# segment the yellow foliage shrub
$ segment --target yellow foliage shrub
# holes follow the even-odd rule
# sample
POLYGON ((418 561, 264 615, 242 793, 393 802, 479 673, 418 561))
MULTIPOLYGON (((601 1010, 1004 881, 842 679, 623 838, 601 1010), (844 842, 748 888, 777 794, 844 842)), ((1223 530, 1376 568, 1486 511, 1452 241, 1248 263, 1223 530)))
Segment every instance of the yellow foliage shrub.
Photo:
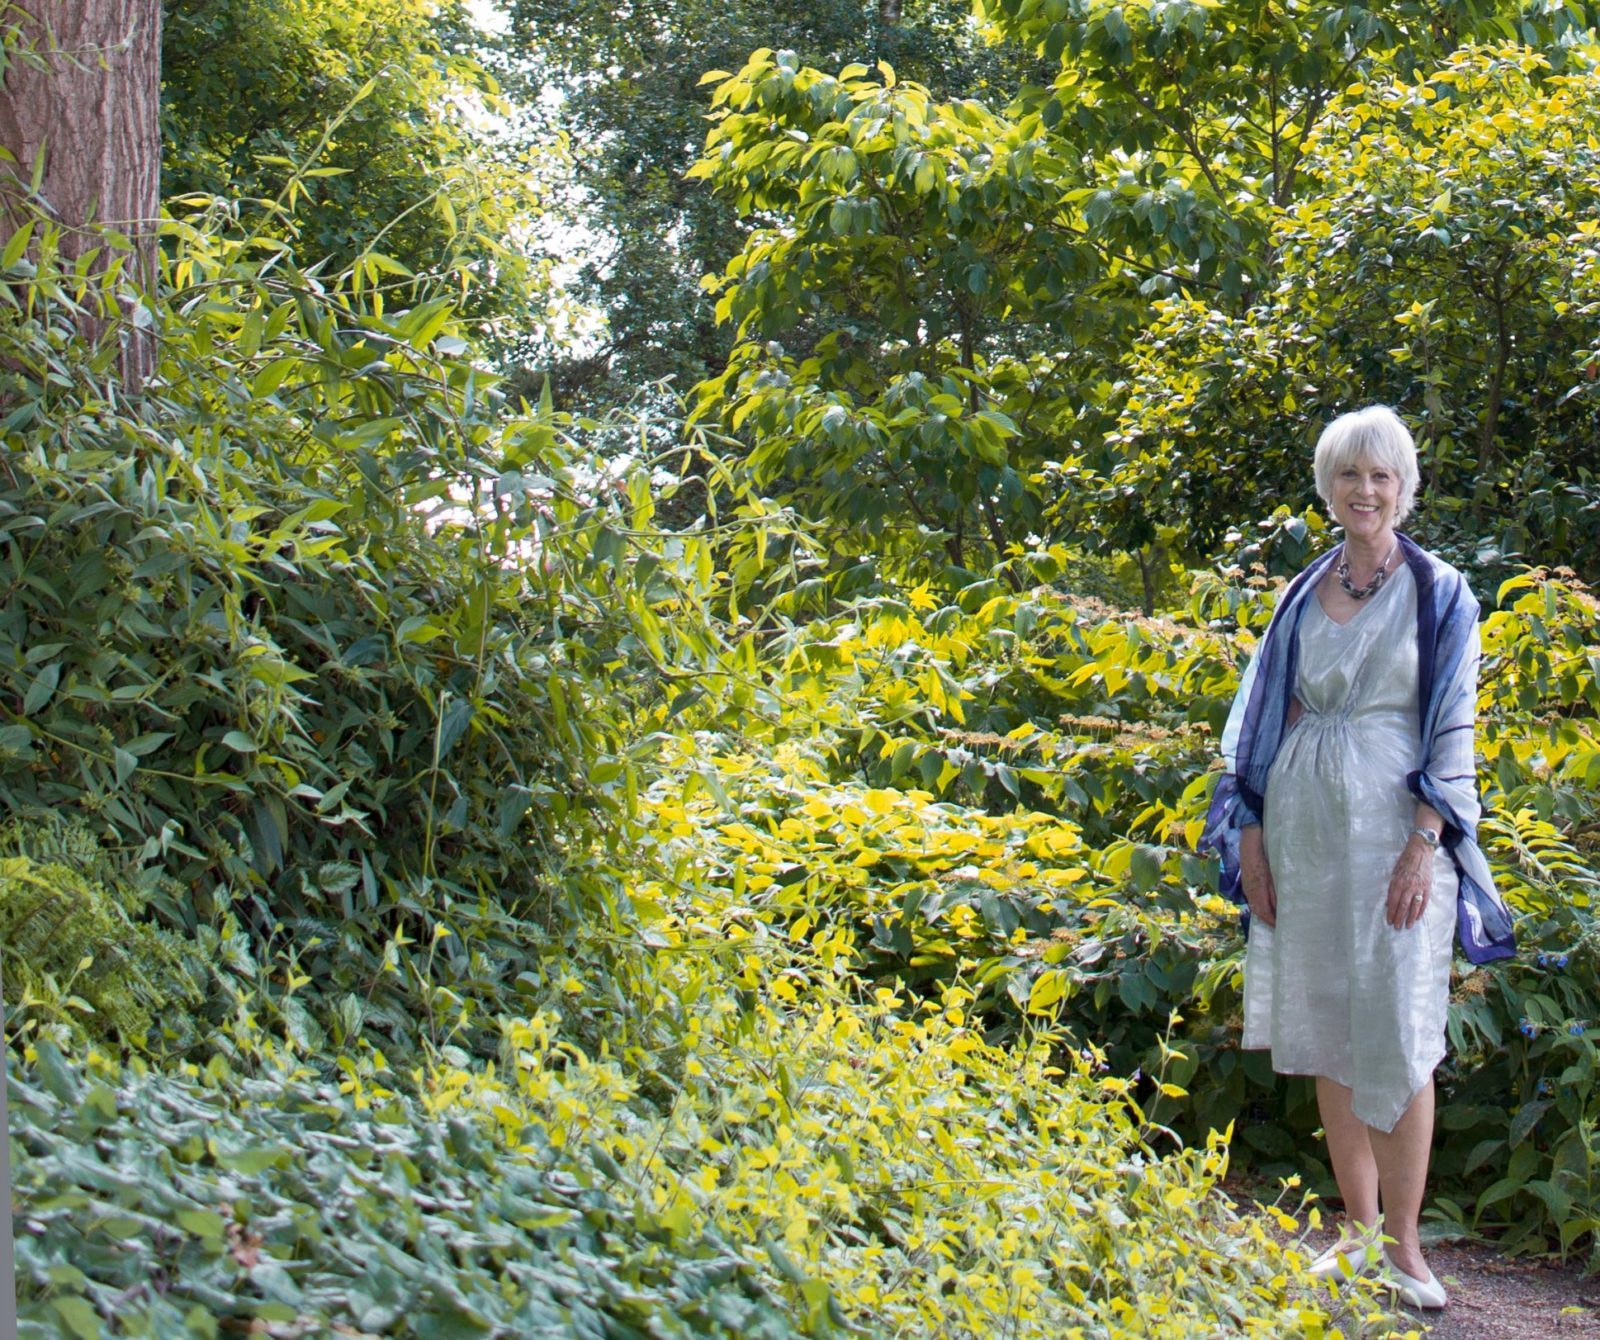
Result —
MULTIPOLYGON (((709 1232, 766 1258, 818 1324, 828 1316, 892 1336, 1187 1336, 1219 1334, 1320 1336, 1334 1334, 1333 1301, 1300 1273, 1306 1258, 1214 1191, 1226 1165, 1226 1137, 1216 1134, 1207 1147, 1157 1155, 1138 1109, 1094 1077, 1092 1057, 1079 1057, 1068 1074, 1053 1065, 1047 1036, 1007 1052, 986 1044, 962 1011, 971 995, 958 984, 911 1017, 893 991, 855 1001, 824 972, 790 970, 797 998, 792 1008, 774 1007, 767 992, 742 1008, 731 995, 711 995, 691 1019, 681 1088, 658 1117, 642 1120, 628 1064, 557 1042, 559 1019, 545 1014, 505 1023, 505 1062, 485 1073, 439 1071, 428 1086, 432 1108, 441 1116, 469 1111, 543 1163, 554 1148, 622 1167, 636 1187, 639 1225, 668 1244, 709 1232)), ((1360 1334, 1362 1322, 1346 1315, 1344 1334, 1360 1334)))
POLYGON ((614 1184, 632 1186, 638 1226, 666 1246, 709 1236, 762 1260, 818 1333, 833 1323, 896 1336, 1139 1336, 1368 1334, 1384 1323, 1369 1294, 1350 1290, 1342 1303, 1302 1274, 1306 1258, 1261 1216, 1241 1213, 1216 1189, 1227 1163, 1227 1133, 1185 1150, 1142 1114, 1125 1079, 1102 1077, 1099 1056, 1063 1050, 1061 1036, 1037 1030, 1004 1048, 985 1041, 966 964, 924 997, 883 985, 869 990, 853 972, 854 934, 830 924, 818 886, 853 881, 862 907, 899 902, 913 873, 931 882, 975 864, 1055 888, 1078 855, 1071 826, 1038 814, 1006 820, 935 804, 926 794, 823 785, 791 754, 772 767, 717 759, 729 806, 658 790, 646 802, 681 848, 675 886, 639 886, 634 905, 649 933, 629 993, 654 992, 654 1031, 613 1032, 582 1048, 573 1022, 604 984, 581 980, 583 954, 550 981, 552 1008, 504 1023, 500 1063, 480 1072, 444 1067, 417 1078, 436 1116, 470 1115, 541 1165, 563 1155, 580 1168, 616 1168, 614 1184), (761 817, 748 802, 787 768, 796 781, 793 803, 761 817), (903 862, 907 878, 885 887, 880 862, 903 862))

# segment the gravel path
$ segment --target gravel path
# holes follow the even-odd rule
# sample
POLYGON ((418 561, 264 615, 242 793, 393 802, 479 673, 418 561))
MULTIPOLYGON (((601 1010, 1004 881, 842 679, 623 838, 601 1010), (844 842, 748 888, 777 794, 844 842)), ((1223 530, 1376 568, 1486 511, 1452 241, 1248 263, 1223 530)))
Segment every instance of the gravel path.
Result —
MULTIPOLYGON (((1600 1274, 1584 1275, 1580 1258, 1563 1264, 1553 1259, 1505 1256, 1489 1242, 1424 1242, 1429 1265, 1445 1285, 1450 1301, 1441 1312, 1423 1312, 1396 1305, 1397 1337, 1411 1331, 1432 1340, 1562 1340, 1600 1336, 1600 1274)), ((1253 1179, 1229 1177, 1221 1188, 1243 1211, 1269 1197, 1253 1179)), ((1329 1227, 1307 1233, 1304 1248, 1315 1255, 1334 1243, 1335 1236, 1329 1227)), ((1268 1229, 1282 1240, 1290 1236, 1269 1221, 1268 1229)), ((1326 1204, 1322 1212, 1330 1220, 1336 1216, 1326 1204)))
MULTIPOLYGON (((1541 1340, 1545 1337, 1600 1337, 1600 1276, 1584 1276, 1578 1264, 1505 1257, 1488 1244, 1439 1243, 1425 1248, 1429 1263, 1446 1288, 1450 1300, 1443 1312, 1429 1313, 1399 1307, 1396 1318, 1404 1325, 1408 1323, 1431 1340, 1541 1340)), ((1334 1241, 1331 1233, 1311 1235, 1318 1250, 1334 1241)))
POLYGON ((1426 1249, 1430 1264, 1445 1286, 1450 1297, 1448 1307, 1438 1314, 1413 1313, 1431 1340, 1538 1340, 1542 1337, 1600 1336, 1600 1277, 1585 1277, 1577 1266, 1501 1256, 1492 1246, 1480 1244, 1439 1244, 1426 1249))

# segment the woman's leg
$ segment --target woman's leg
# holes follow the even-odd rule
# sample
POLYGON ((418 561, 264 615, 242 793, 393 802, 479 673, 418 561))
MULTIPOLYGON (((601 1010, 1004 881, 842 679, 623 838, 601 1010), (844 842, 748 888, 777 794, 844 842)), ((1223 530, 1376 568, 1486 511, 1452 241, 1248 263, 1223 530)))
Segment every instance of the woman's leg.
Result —
POLYGON ((1371 1153, 1375 1160, 1382 1197, 1385 1235, 1395 1240, 1386 1250, 1394 1264, 1416 1279, 1427 1279, 1429 1271, 1420 1248, 1418 1222, 1423 1199, 1434 1128, 1435 1100, 1434 1084, 1431 1077, 1390 1132, 1369 1129, 1371 1153))
POLYGON ((1335 1176, 1344 1203, 1345 1225, 1341 1240, 1351 1242, 1377 1224, 1379 1211, 1379 1167, 1367 1125, 1352 1113, 1352 1089, 1326 1077, 1318 1076, 1316 1082, 1318 1104, 1335 1176))

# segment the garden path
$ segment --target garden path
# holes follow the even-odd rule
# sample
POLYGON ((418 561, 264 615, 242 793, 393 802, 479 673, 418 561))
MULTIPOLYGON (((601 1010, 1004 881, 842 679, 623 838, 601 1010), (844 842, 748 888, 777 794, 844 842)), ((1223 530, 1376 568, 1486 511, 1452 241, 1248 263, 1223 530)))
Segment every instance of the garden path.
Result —
MULTIPOLYGON (((1579 1262, 1562 1263, 1522 1257, 1509 1258, 1488 1243, 1436 1243, 1426 1247, 1429 1263, 1448 1291, 1450 1304, 1439 1314, 1400 1308, 1396 1314, 1403 1327, 1409 1317, 1416 1332, 1432 1340, 1576 1340, 1580 1337, 1600 1337, 1600 1276, 1585 1276, 1579 1262)), ((1331 1233, 1312 1234, 1307 1245, 1318 1251, 1334 1241, 1331 1233)))
POLYGON ((1505 1257, 1490 1244, 1437 1244, 1427 1249, 1431 1266, 1445 1284, 1450 1296, 1449 1306, 1436 1316, 1415 1313, 1430 1340, 1540 1340, 1544 1337, 1600 1336, 1600 1277, 1584 1275, 1579 1265, 1505 1257))
MULTIPOLYGON (((1449 1293, 1449 1306, 1436 1314, 1398 1307, 1394 1335, 1419 1334, 1431 1340, 1574 1340, 1580 1337, 1600 1337, 1600 1274, 1585 1275, 1581 1256, 1564 1264, 1552 1258, 1508 1257, 1491 1242, 1424 1242, 1429 1263, 1449 1293)), ((1246 1178, 1229 1177, 1222 1190, 1243 1209, 1271 1198, 1264 1186, 1246 1178)), ((1326 1227, 1306 1233, 1304 1248, 1315 1255, 1334 1243, 1334 1233, 1326 1227)), ((1291 1236, 1273 1228, 1280 1238, 1291 1236)))

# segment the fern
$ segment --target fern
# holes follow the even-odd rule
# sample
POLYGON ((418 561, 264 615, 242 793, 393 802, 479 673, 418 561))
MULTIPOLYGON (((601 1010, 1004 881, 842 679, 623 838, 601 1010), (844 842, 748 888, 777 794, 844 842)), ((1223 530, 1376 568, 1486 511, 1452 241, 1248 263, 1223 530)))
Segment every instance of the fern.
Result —
POLYGON ((18 1037, 37 1032, 148 1049, 160 1042, 185 1046, 194 1040, 193 1010, 205 1001, 205 972, 173 934, 138 919, 150 892, 138 877, 116 869, 113 859, 84 825, 45 816, 13 819, 0 827, 0 944, 4 945, 4 987, 10 1031, 18 1037))

